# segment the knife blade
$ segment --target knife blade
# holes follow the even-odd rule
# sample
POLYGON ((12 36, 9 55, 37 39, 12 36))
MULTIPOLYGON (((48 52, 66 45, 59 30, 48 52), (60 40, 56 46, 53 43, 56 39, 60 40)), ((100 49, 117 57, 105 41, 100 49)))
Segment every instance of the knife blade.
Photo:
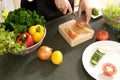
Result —
POLYGON ((88 24, 90 23, 86 23, 84 20, 80 19, 82 18, 78 16, 74 13, 73 12, 70 16, 70 17, 78 22, 85 22, 86 24, 86 27, 90 29, 92 29, 92 27, 88 24))
POLYGON ((79 22, 83 22, 79 16, 78 16, 74 13, 73 13, 69 16, 73 19, 74 19, 79 22))

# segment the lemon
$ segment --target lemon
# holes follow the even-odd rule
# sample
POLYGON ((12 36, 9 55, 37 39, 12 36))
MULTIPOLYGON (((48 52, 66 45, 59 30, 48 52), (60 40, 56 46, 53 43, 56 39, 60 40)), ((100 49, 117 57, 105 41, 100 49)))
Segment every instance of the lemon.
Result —
POLYGON ((61 64, 63 60, 63 56, 61 51, 57 50, 53 52, 51 58, 52 63, 57 65, 61 64))

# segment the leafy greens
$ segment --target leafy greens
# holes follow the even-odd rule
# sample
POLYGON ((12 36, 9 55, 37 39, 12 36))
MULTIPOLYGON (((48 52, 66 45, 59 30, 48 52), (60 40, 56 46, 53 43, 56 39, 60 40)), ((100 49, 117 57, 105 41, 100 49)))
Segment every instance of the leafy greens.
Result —
POLYGON ((37 11, 33 11, 33 12, 29 10, 27 10, 23 8, 20 8, 13 11, 10 11, 8 14, 7 18, 4 20, 6 21, 1 24, 5 26, 5 30, 14 31, 15 33, 19 33, 28 31, 28 28, 33 25, 39 24, 44 25, 46 21, 43 16, 39 16, 36 12, 37 11))
POLYGON ((104 10, 103 11, 104 19, 106 20, 106 24, 107 23, 115 29, 120 30, 120 23, 118 21, 117 23, 117 18, 120 17, 120 6, 116 6, 113 2, 113 4, 108 5, 106 9, 104 10))
POLYGON ((22 45, 20 45, 20 43, 15 42, 16 35, 15 34, 12 30, 12 32, 7 31, 6 32, 4 28, 0 28, 0 55, 11 52, 12 51, 13 52, 17 52, 21 50, 26 48, 26 46, 22 45))

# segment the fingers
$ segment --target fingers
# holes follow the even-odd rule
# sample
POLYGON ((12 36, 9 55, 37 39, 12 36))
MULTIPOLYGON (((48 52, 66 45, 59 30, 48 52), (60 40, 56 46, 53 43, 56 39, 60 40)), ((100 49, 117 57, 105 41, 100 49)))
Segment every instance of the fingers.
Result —
POLYGON ((62 13, 65 14, 67 13, 67 8, 65 9, 63 9, 62 13))
POLYGON ((90 21, 91 17, 91 8, 89 4, 88 5, 89 1, 87 0, 81 0, 79 4, 80 4, 78 10, 78 16, 80 17, 82 12, 85 11, 86 22, 88 23, 90 21))
POLYGON ((79 17, 81 17, 81 13, 84 11, 85 11, 86 21, 87 24, 90 20, 91 18, 91 8, 87 8, 83 9, 82 7, 79 7, 78 12, 79 13, 77 13, 79 17))
POLYGON ((71 14, 73 11, 70 4, 69 7, 67 4, 67 6, 63 6, 59 7, 60 12, 64 13, 62 14, 68 14, 66 13, 71 14))
POLYGON ((64 13, 62 14, 68 14, 66 13, 71 14, 73 12, 72 9, 72 8, 68 0, 55 0, 56 7, 60 10, 60 12, 64 13))
POLYGON ((73 12, 72 7, 71 9, 71 5, 68 9, 68 14, 72 14, 73 12))
POLYGON ((77 13, 80 18, 82 12, 83 11, 81 7, 80 8, 79 6, 78 11, 77 13))
POLYGON ((89 8, 85 10, 86 14, 86 22, 89 22, 91 18, 91 8, 89 8))

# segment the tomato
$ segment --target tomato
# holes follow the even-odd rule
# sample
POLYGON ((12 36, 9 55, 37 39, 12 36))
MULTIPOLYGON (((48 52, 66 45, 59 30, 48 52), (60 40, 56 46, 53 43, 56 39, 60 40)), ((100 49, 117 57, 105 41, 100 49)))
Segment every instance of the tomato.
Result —
POLYGON ((87 20, 86 16, 85 16, 81 18, 84 22, 85 21, 87 20))
POLYGON ((110 76, 114 75, 115 73, 116 75, 117 70, 116 66, 110 63, 106 63, 104 64, 103 64, 102 68, 105 75, 110 76))
POLYGON ((63 22, 67 22, 71 20, 66 20, 63 22))
POLYGON ((105 30, 99 30, 96 34, 96 39, 99 40, 107 40, 109 37, 109 32, 105 30))
POLYGON ((81 28, 85 27, 86 23, 84 22, 80 22, 76 21, 76 27, 81 28))
POLYGON ((73 39, 77 37, 77 35, 73 30, 69 29, 68 28, 68 33, 69 37, 71 37, 73 39))

